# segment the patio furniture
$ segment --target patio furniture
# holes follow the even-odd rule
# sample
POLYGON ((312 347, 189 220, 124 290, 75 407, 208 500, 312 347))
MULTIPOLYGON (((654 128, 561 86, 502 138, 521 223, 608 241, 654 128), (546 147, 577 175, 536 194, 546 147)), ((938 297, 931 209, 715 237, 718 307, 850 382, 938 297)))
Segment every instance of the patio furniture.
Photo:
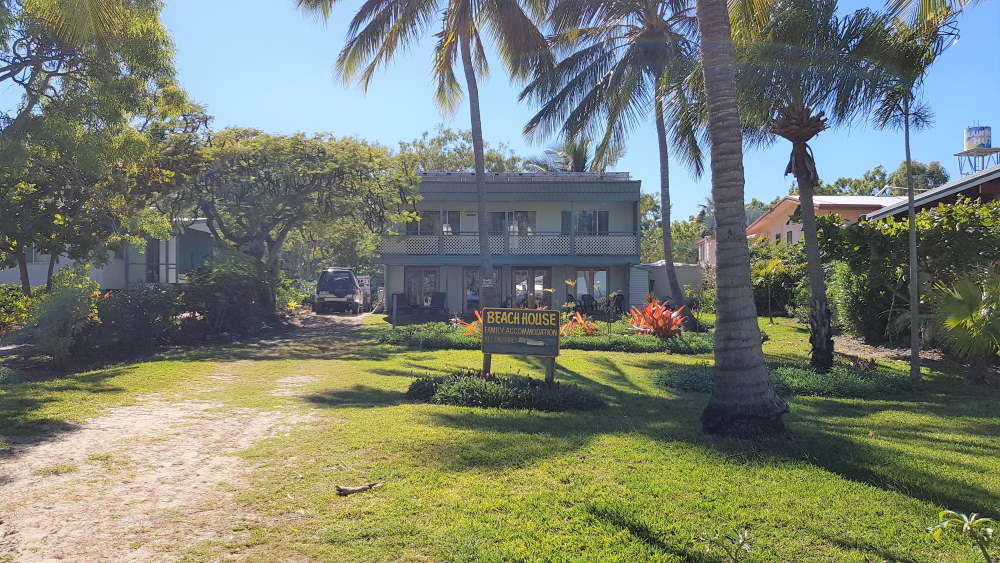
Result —
POLYGON ((580 303, 578 307, 578 310, 583 313, 589 314, 593 313, 596 308, 596 301, 593 295, 589 294, 582 294, 580 297, 580 303))

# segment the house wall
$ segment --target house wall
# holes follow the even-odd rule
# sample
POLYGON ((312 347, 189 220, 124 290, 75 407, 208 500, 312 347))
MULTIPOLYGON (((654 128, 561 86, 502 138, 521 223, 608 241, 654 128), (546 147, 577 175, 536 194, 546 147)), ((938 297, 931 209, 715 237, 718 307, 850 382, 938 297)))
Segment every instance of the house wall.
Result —
MULTIPOLYGON (((702 266, 697 264, 676 264, 674 265, 678 280, 682 287, 701 287, 704 274, 704 270, 702 266)), ((653 286, 652 291, 656 297, 662 299, 668 297, 672 297, 669 283, 666 272, 666 265, 652 267, 645 267, 648 272, 648 277, 653 286)))
MULTIPOLYGON (((487 212, 512 211, 536 211, 536 228, 538 232, 561 232, 562 224, 561 211, 608 211, 609 232, 635 232, 634 207, 632 202, 527 202, 521 203, 499 202, 487 204, 487 212)), ((461 232, 473 233, 478 231, 478 216, 475 204, 464 202, 447 204, 433 201, 423 201, 418 206, 418 212, 425 213, 431 211, 461 211, 461 232)), ((404 232, 403 226, 399 226, 400 232, 404 232)))
MULTIPOLYGON (((160 241, 160 280, 166 283, 175 283, 182 281, 183 273, 202 263, 212 255, 213 240, 210 234, 199 231, 188 229, 184 234, 173 237, 168 241, 160 241)), ((133 246, 124 251, 113 252, 110 261, 105 265, 90 268, 89 276, 99 283, 102 289, 123 289, 129 286, 146 282, 146 259, 143 248, 133 246)), ((38 255, 33 262, 28 263, 29 278, 33 286, 40 286, 46 283, 49 255, 38 255)), ((15 267, 0 271, 0 284, 20 284, 19 270, 15 267)), ((56 264, 55 271, 71 266, 75 261, 62 257, 56 264)))

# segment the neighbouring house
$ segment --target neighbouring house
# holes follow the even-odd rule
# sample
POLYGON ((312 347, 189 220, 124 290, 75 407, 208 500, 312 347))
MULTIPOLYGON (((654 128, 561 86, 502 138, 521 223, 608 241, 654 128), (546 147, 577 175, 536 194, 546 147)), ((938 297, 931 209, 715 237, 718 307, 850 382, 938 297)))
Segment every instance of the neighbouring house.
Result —
MULTIPOLYGON (((489 241, 501 303, 510 307, 559 307, 569 299, 601 301, 614 291, 625 294, 627 303, 639 303, 648 290, 648 284, 633 292, 630 277, 639 260, 639 217, 640 181, 631 179, 627 173, 491 173, 487 175, 489 241)), ((422 173, 420 188, 422 198, 417 209, 420 220, 399 225, 396 234, 383 237, 378 248, 385 268, 385 291, 390 300, 395 299, 398 307, 439 307, 453 314, 468 313, 480 307, 479 247, 476 182, 473 173, 422 173)))
MULTIPOLYGON (((108 264, 91 268, 90 276, 101 285, 101 289, 122 289, 145 283, 170 284, 183 282, 183 275, 210 258, 214 247, 214 241, 204 219, 178 221, 182 226, 179 233, 166 240, 149 239, 144 248, 133 247, 114 251, 108 264)), ((45 285, 50 259, 48 255, 32 251, 28 253, 28 264, 29 278, 33 286, 45 285)), ((15 268, 0 270, 0 284, 20 284, 19 270, 15 268)), ((74 262, 63 257, 57 260, 55 271, 71 266, 74 262)))
MULTIPOLYGON (((966 176, 916 195, 914 201, 916 211, 941 204, 954 203, 959 197, 963 197, 984 202, 1000 199, 1000 166, 994 166, 966 176)), ((866 220, 877 220, 892 216, 898 218, 906 217, 907 212, 907 198, 899 198, 899 201, 867 214, 866 220)))
MULTIPOLYGON (((802 239, 802 226, 797 216, 799 201, 798 196, 786 196, 777 203, 771 209, 748 226, 747 237, 751 240, 760 239, 791 244, 797 244, 802 239)), ((837 215, 847 224, 855 223, 867 214, 885 207, 905 203, 905 198, 889 196, 838 196, 816 195, 814 199, 814 208, 816 216, 829 215, 837 215)), ((715 234, 703 238, 697 245, 699 257, 699 263, 707 267, 716 267, 715 234)))

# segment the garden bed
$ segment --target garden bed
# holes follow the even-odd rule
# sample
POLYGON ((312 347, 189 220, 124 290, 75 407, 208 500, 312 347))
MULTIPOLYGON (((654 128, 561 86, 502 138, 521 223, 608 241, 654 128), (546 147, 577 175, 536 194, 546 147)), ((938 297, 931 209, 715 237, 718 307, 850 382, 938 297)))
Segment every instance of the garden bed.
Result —
MULTIPOLYGON (((910 391, 912 387, 908 374, 902 371, 876 368, 867 370, 844 366, 836 366, 827 373, 821 373, 804 364, 781 363, 769 365, 773 385, 780 395, 795 395, 850 398, 879 398, 897 395, 910 391)), ((676 369, 657 375, 655 380, 661 387, 708 393, 712 386, 712 367, 706 363, 676 369)))
MULTIPOLYGON (((715 349, 711 333, 684 333, 671 338, 662 339, 652 335, 617 332, 608 333, 600 331, 595 335, 575 335, 565 336, 560 339, 560 348, 597 351, 609 351, 643 353, 656 352, 664 352, 680 354, 701 354, 711 352, 715 349)), ((482 347, 481 337, 477 334, 468 334, 466 329, 442 322, 430 322, 421 324, 405 325, 378 330, 376 337, 379 343, 406 346, 419 349, 458 349, 477 350, 482 347)))

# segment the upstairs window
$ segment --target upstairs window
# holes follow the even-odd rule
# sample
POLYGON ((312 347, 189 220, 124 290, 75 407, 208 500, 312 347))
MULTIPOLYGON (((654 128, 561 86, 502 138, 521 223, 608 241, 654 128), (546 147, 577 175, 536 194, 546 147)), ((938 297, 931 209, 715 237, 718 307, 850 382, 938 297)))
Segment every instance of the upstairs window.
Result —
POLYGON ((411 221, 406 223, 406 235, 435 235, 440 233, 439 224, 440 226, 440 212, 436 210, 427 210, 420 212, 420 217, 418 221, 411 221))
POLYGON ((576 214, 576 233, 584 235, 609 234, 608 228, 609 220, 608 211, 578 211, 576 214))
POLYGON ((447 235, 456 235, 461 233, 461 211, 441 211, 442 225, 442 234, 447 235))
POLYGON ((489 212, 489 225, 491 234, 501 234, 508 233, 512 235, 533 235, 536 231, 536 221, 537 213, 534 211, 507 211, 503 212, 489 212))

